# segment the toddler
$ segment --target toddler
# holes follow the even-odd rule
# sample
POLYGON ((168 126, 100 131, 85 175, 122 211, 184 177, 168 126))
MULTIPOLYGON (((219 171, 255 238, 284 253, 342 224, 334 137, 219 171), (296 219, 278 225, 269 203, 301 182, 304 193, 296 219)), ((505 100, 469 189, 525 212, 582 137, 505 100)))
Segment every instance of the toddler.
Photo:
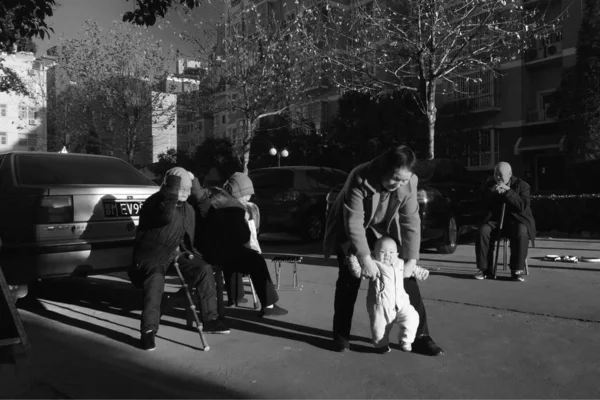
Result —
MULTIPOLYGON (((372 256, 378 268, 376 278, 370 281, 367 297, 367 309, 369 313, 373 344, 380 354, 389 353, 389 334, 394 324, 398 324, 400 329, 399 334, 399 340, 402 351, 412 352, 412 345, 414 341, 419 323, 419 315, 412 305, 410 305, 409 298, 404 289, 403 283, 404 261, 398 258, 398 249, 395 241, 389 237, 382 237, 375 244, 372 256)), ((351 254, 348 262, 352 274, 356 277, 360 277, 362 272, 357 258, 351 254)))

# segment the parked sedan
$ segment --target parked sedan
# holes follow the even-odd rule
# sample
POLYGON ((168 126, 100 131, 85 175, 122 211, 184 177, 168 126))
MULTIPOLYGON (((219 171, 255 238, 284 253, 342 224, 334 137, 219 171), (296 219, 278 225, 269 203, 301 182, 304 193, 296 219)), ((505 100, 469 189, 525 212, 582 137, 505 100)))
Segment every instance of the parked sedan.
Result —
POLYGON ((126 162, 117 158, 104 156, 31 152, 12 152, 0 154, 0 236, 3 244, 0 254, 0 265, 10 285, 26 285, 33 281, 47 278, 94 274, 127 269, 132 261, 133 242, 139 217, 139 212, 144 201, 159 189, 157 185, 126 162))
POLYGON ((249 172, 249 176, 253 182, 255 194, 251 200, 257 204, 261 213, 261 233, 268 232, 287 232, 299 234, 307 241, 319 240, 323 238, 325 222, 326 195, 332 188, 346 180, 348 174, 340 170, 330 168, 313 166, 288 166, 282 167, 256 169, 249 172))
POLYGON ((422 241, 432 243, 440 253, 450 254, 456 251, 458 238, 462 233, 476 228, 481 222, 485 213, 480 190, 480 182, 474 179, 464 167, 453 160, 445 159, 435 159, 433 160, 420 160, 415 167, 415 174, 419 177, 418 196, 422 225, 422 241))
MULTIPOLYGON (((485 212, 481 199, 479 183, 471 177, 465 168, 452 160, 444 159, 436 159, 432 160, 419 160, 415 167, 415 173, 419 178, 417 195, 421 220, 421 226, 422 248, 432 244, 440 253, 451 254, 456 251, 459 234, 468 230, 476 228, 481 221, 485 212)), ((328 208, 334 201, 344 185, 338 185, 327 196, 328 208)))

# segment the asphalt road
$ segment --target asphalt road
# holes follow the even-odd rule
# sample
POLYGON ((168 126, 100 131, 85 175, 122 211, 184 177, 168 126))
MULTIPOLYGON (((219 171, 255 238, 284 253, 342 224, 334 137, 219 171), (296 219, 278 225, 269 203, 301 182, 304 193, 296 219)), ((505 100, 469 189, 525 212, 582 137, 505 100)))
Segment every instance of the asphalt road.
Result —
MULTIPOLYGON (((299 270, 302 291, 280 291, 281 305, 291 310, 287 317, 260 320, 251 308, 228 309, 226 313, 232 334, 206 336, 212 349, 203 353, 197 333, 185 328, 183 309, 175 309, 163 318, 155 352, 137 350, 141 295, 120 274, 59 281, 43 285, 38 301, 18 305, 33 347, 29 367, 0 366, 0 393, 1 397, 43 398, 600 398, 598 375, 600 368, 600 264, 551 262, 541 260, 545 254, 600 256, 600 241, 538 239, 529 259, 530 273, 525 283, 510 282, 504 270, 497 281, 477 281, 471 278, 475 270, 472 244, 464 243, 453 256, 422 252, 420 264, 432 271, 429 279, 421 284, 427 310, 431 334, 447 354, 434 358, 394 350, 386 355, 373 354, 369 339, 368 319, 365 307, 366 282, 361 289, 354 316, 352 351, 341 355, 330 350, 332 307, 337 270, 335 260, 323 261, 319 245, 268 237, 261 239, 266 259, 275 254, 296 254, 305 256, 299 270)), ((177 279, 169 279, 167 291, 178 290, 177 279)), ((281 278, 289 282, 292 276, 288 268, 281 278)))

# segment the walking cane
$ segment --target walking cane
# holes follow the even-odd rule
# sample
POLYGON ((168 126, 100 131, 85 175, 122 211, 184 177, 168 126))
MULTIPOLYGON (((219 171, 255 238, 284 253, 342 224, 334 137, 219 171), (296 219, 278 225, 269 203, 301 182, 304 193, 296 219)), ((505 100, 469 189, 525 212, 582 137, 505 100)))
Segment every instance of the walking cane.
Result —
MULTIPOLYGON (((188 301, 190 305, 190 309, 193 315, 203 348, 201 349, 204 351, 209 351, 210 347, 208 346, 202 330, 202 324, 200 321, 196 311, 196 306, 192 298, 188 285, 181 272, 179 266, 178 259, 181 254, 175 258, 174 263, 173 264, 181 282, 186 294, 188 301)), ((190 259, 194 256, 190 254, 190 259)))
POLYGON ((504 203, 503 202, 502 207, 501 216, 499 229, 498 232, 497 243, 496 247, 495 260, 493 266, 493 270, 492 279, 496 279, 497 264, 498 262, 500 243, 502 236, 503 222, 504 220, 506 204, 504 203))

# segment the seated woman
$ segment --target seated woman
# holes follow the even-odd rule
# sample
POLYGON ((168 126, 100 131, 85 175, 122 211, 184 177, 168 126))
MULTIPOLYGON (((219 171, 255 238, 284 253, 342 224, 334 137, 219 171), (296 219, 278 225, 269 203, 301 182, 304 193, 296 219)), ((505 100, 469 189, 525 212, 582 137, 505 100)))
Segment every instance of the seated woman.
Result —
MULTIPOLYGON (((201 206, 198 215, 196 245, 206 260, 210 263, 222 268, 227 281, 232 282, 234 273, 249 274, 262 307, 259 316, 278 316, 288 314, 286 310, 277 305, 279 298, 271 279, 266 262, 260 253, 253 249, 249 245, 251 233, 246 216, 246 207, 237 199, 254 193, 251 180, 245 174, 237 173, 232 175, 225 185, 226 189, 214 188, 201 206)), ((229 283, 228 287, 229 295, 235 295, 229 283)))

